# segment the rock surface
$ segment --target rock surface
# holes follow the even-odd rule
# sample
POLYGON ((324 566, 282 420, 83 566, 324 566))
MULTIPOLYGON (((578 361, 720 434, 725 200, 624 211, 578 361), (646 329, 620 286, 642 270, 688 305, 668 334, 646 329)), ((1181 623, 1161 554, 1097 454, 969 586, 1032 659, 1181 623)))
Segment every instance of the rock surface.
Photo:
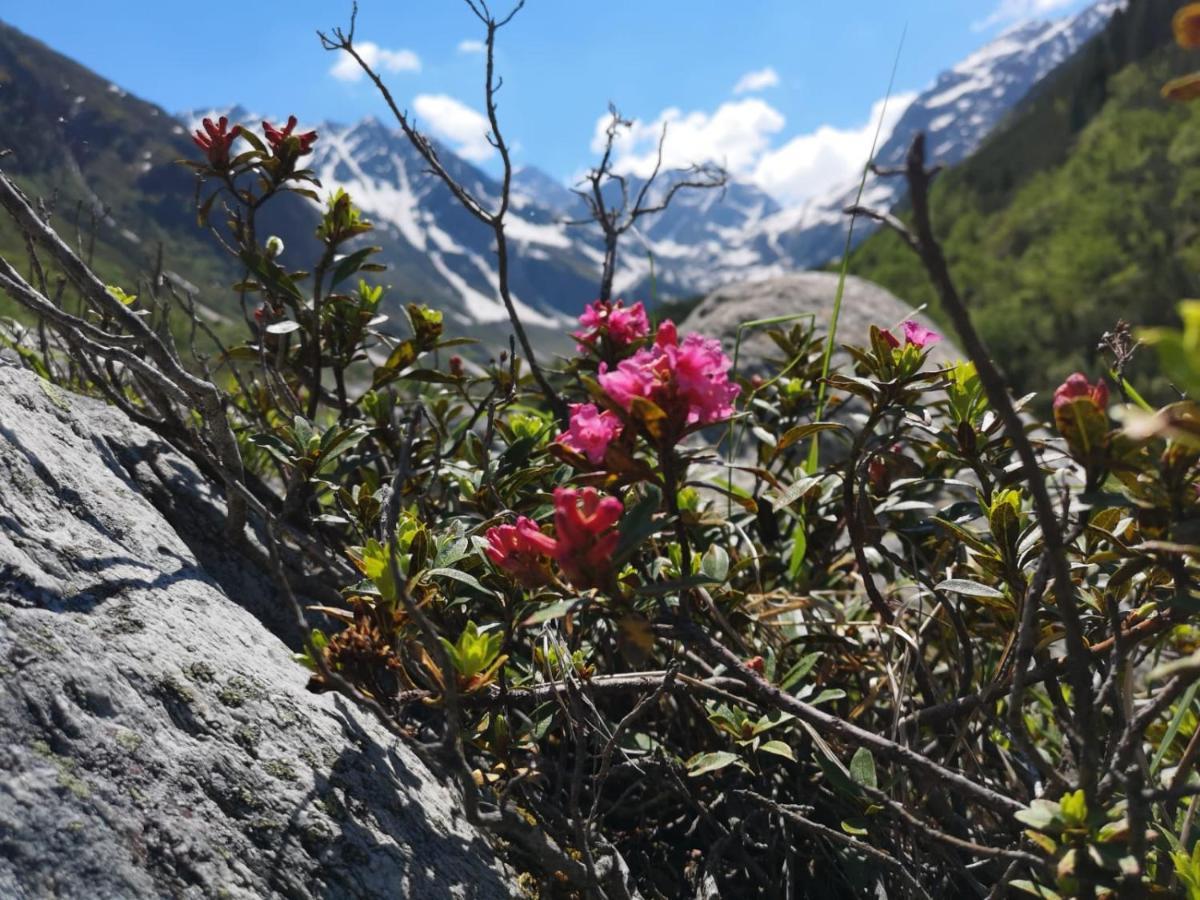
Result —
POLYGON ((376 722, 337 696, 306 693, 306 676, 279 637, 288 620, 268 579, 220 545, 220 506, 192 465, 151 433, 99 402, 69 394, 0 360, 0 898, 285 897, 508 897, 517 894, 512 875, 497 862, 487 842, 460 817, 456 796, 376 722))
MULTIPOLYGON (((813 271, 794 274, 761 281, 728 285, 709 294, 679 326, 682 333, 694 331, 721 339, 726 351, 732 355, 739 325, 746 321, 798 314, 812 314, 821 335, 828 333, 838 282, 837 274, 813 271)), ((849 275, 846 281, 838 328, 838 342, 867 344, 870 324, 892 328, 911 318, 932 329, 934 323, 922 314, 913 315, 912 307, 883 288, 864 279, 849 275)), ((781 352, 765 333, 765 327, 744 332, 739 359, 753 366, 755 361, 778 357, 781 352)), ((936 365, 961 357, 961 353, 944 337, 932 350, 929 361, 936 365)), ((848 360, 848 355, 835 353, 835 363, 848 360)))

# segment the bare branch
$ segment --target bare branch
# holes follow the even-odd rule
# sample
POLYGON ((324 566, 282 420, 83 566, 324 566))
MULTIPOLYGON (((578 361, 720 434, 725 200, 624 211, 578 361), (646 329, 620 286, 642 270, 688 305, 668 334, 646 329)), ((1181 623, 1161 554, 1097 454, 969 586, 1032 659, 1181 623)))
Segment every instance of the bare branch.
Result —
POLYGON ((490 210, 449 172, 439 158, 432 142, 414 126, 407 113, 400 108, 383 80, 356 49, 353 43, 357 4, 353 8, 349 30, 333 29, 332 38, 318 30, 323 49, 349 53, 380 93, 406 137, 426 162, 432 172, 470 214, 492 229, 496 245, 498 291, 516 337, 529 364, 531 373, 550 407, 565 426, 568 421, 566 404, 550 384, 539 364, 512 297, 508 277, 508 247, 504 225, 504 218, 510 206, 512 171, 510 152, 499 125, 497 112, 496 95, 502 83, 495 75, 495 40, 497 31, 508 24, 524 5, 524 0, 517 3, 504 18, 498 20, 493 17, 486 2, 482 0, 465 0, 468 7, 486 28, 486 61, 484 90, 487 116, 491 130, 487 140, 500 154, 503 170, 499 202, 496 210, 490 210))

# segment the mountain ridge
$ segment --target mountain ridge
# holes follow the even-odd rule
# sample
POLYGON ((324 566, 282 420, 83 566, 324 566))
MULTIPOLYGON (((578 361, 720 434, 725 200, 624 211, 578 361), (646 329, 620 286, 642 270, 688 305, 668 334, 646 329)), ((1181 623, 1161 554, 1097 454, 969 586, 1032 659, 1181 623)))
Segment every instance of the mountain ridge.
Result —
MULTIPOLYGON (((116 282, 131 283, 154 266, 154 248, 168 247, 167 265, 181 284, 197 287, 218 316, 240 316, 226 286, 237 277, 236 265, 219 254, 195 222, 192 207, 193 181, 174 161, 196 155, 187 131, 205 112, 174 117, 10 27, 0 25, 0 143, 22 151, 14 169, 32 195, 59 197, 60 203, 98 212, 98 265, 116 282)), ((321 134, 310 161, 327 191, 344 187, 379 227, 371 240, 384 248, 378 259, 390 267, 383 280, 394 285, 389 304, 413 300, 440 305, 461 326, 504 327, 507 318, 495 285, 493 240, 490 230, 463 210, 402 135, 373 116, 355 123, 314 123, 321 134)), ((799 210, 784 208, 756 185, 734 178, 720 191, 680 192, 665 214, 644 220, 623 244, 614 286, 620 294, 653 300, 695 296, 725 283, 773 277, 818 265, 841 252, 846 221, 841 212, 846 193, 799 210)), ((602 262, 599 228, 567 224, 583 216, 578 197, 535 167, 516 171, 509 226, 511 290, 528 325, 554 332, 595 294, 602 262)), ((1067 21, 1026 26, 1041 42, 1025 49, 1023 75, 1010 77, 1005 95, 994 97, 986 115, 954 97, 959 118, 983 117, 956 138, 962 154, 1052 67, 1076 49, 1121 2, 1101 0, 1067 21)), ((1007 55, 996 49, 1026 40, 1020 31, 1004 34, 940 77, 922 96, 945 95, 1007 55)), ((315 212, 297 197, 267 220, 298 261, 310 240, 315 212)), ((498 197, 498 181, 439 144, 439 156, 455 176, 486 201, 498 197)), ((907 144, 910 130, 928 122, 933 104, 925 102, 925 120, 914 112, 921 98, 905 111, 878 155, 883 163, 907 144)), ((888 207, 898 199, 893 185, 868 184, 867 199, 888 207)), ((20 243, 0 225, 0 249, 21 256, 20 243)), ((230 118, 258 124, 246 108, 234 107, 230 118)), ((935 128, 930 145, 942 144, 935 128)))

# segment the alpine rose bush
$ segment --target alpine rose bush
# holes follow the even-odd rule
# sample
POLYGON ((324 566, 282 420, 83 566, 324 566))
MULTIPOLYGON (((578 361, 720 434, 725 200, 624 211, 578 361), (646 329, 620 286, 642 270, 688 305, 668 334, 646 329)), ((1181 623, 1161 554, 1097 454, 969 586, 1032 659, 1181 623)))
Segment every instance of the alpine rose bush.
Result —
MULTIPOLYGON (((914 320, 860 334, 822 334, 810 319, 759 321, 775 349, 746 376, 712 335, 680 333, 640 303, 590 303, 573 332, 579 352, 541 367, 449 335, 440 311, 395 301, 373 277, 371 223, 344 190, 326 191, 300 163, 319 137, 285 126, 207 122, 197 136, 198 211, 243 272, 233 293, 255 297, 244 338, 195 363, 197 373, 219 372, 229 441, 246 474, 221 464, 217 486, 244 483, 278 572, 310 621, 301 660, 313 691, 339 691, 434 756, 463 794, 463 813, 496 841, 526 895, 544 897, 1085 897, 1200 896, 1200 843, 1195 824, 1200 704, 1200 405, 1200 307, 1183 306, 1184 328, 1141 333, 1182 393, 1158 410, 1142 398, 1124 367, 1136 343, 1110 349, 1112 365, 1044 387, 1040 407, 1006 395, 1001 371, 985 357, 935 365, 930 349, 941 337, 914 320), (285 192, 319 203, 316 259, 300 259, 299 240, 283 249, 257 215, 285 192), (1052 428, 1030 421, 1051 408, 1052 428)), ((73 387, 119 400, 201 457, 210 452, 198 420, 125 366, 46 366, 73 387)))
POLYGON ((675 324, 667 319, 659 325, 652 346, 638 350, 631 358, 622 361, 611 371, 605 362, 600 365, 598 381, 608 396, 626 411, 630 410, 636 398, 645 398, 661 408, 676 425, 676 436, 685 426, 708 425, 730 418, 734 410, 733 403, 742 388, 729 380, 730 359, 725 355, 718 341, 695 334, 688 334, 680 345, 675 324))

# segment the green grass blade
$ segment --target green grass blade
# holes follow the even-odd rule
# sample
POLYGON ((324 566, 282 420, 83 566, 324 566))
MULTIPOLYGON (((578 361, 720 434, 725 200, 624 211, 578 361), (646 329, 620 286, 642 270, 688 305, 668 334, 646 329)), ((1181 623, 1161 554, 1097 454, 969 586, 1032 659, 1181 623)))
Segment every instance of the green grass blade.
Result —
MULTIPOLYGON (((826 402, 826 381, 829 371, 844 292, 857 214, 852 214, 847 232, 828 335, 822 361, 822 371, 818 389, 816 420, 820 420, 824 415, 826 402)), ((907 23, 900 38, 892 68, 887 91, 875 132, 869 156, 864 166, 856 196, 855 207, 860 204, 882 130, 893 89, 907 31, 907 23)), ((814 436, 806 466, 806 472, 811 475, 819 465, 819 440, 814 436)))

